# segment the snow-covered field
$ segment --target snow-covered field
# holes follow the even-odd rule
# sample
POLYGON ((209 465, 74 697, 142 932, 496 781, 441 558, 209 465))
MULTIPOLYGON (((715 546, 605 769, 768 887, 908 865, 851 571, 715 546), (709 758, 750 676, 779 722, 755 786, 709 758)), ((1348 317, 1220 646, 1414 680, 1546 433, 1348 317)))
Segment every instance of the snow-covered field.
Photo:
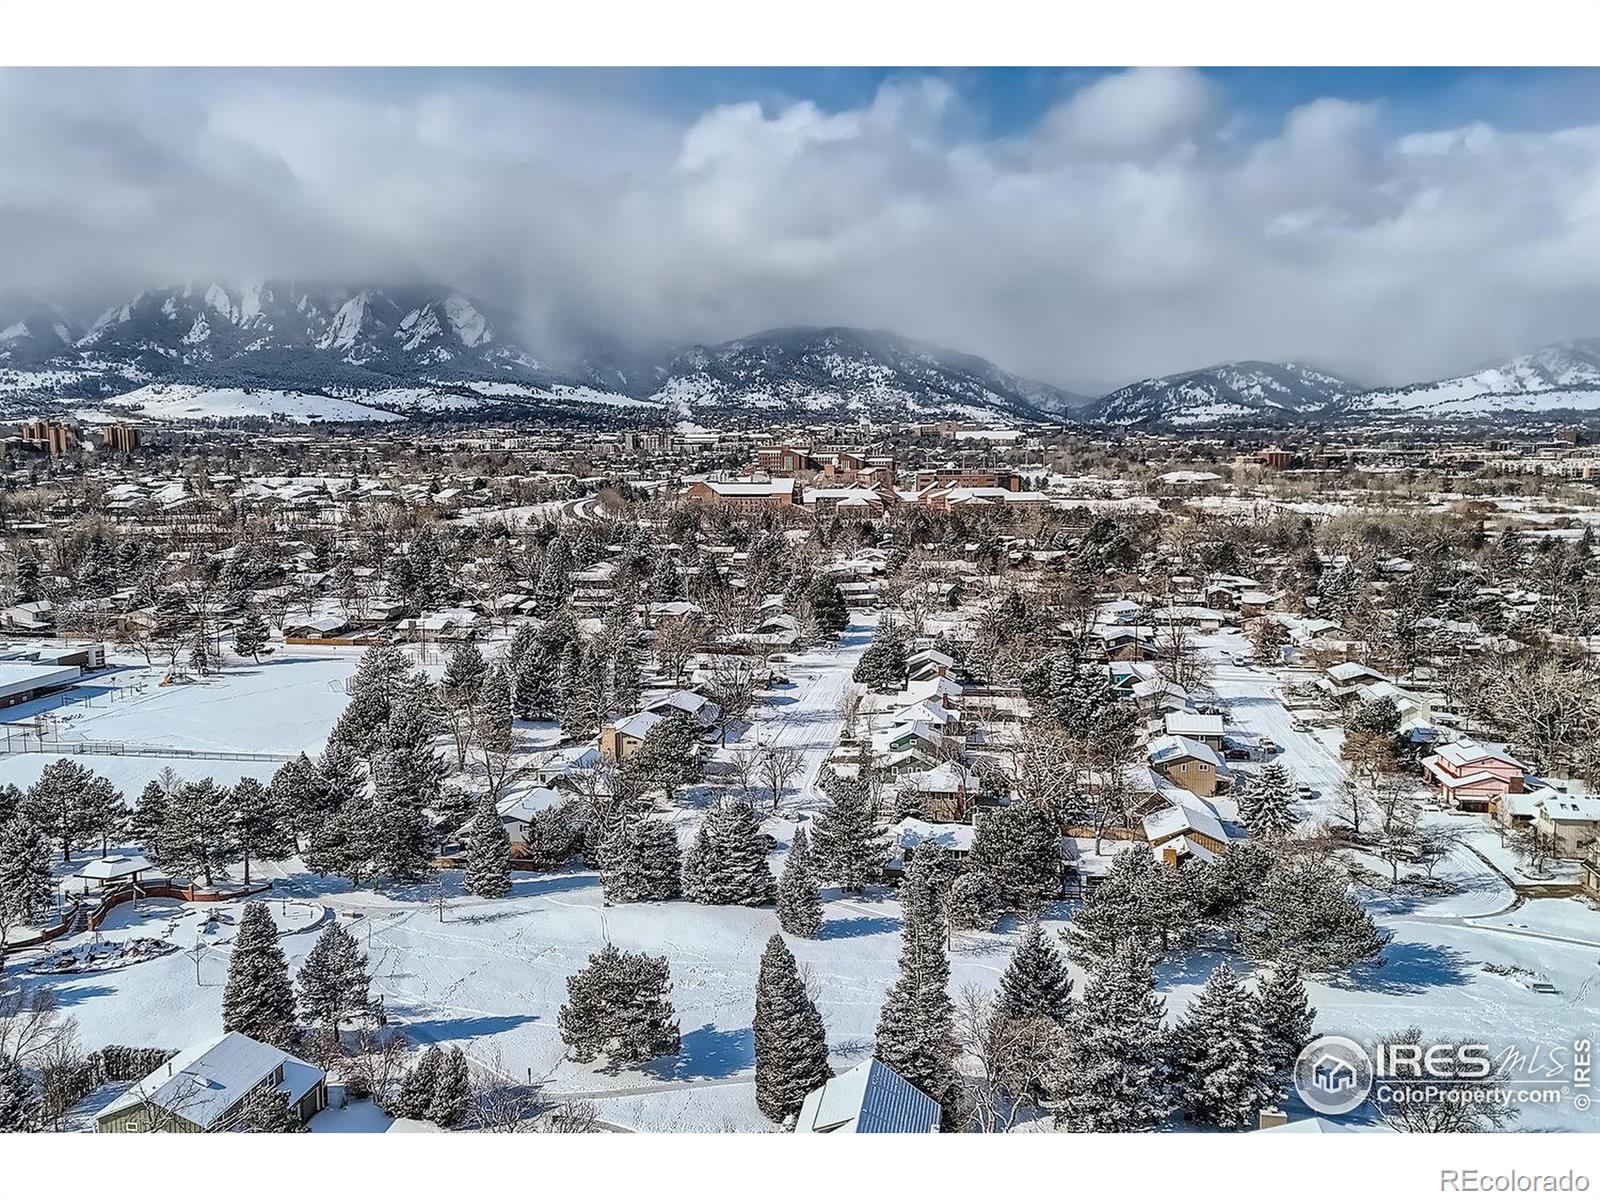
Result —
MULTIPOLYGON (((297 970, 324 920, 343 921, 367 951, 388 1018, 417 1043, 460 1044, 474 1061, 518 1078, 544 1078, 553 1096, 591 1099, 610 1127, 643 1130, 771 1130, 754 1105, 752 1019, 758 954, 777 927, 774 911, 668 903, 607 906, 593 872, 518 873, 512 896, 491 902, 465 894, 458 874, 446 874, 443 914, 431 886, 373 891, 310 874, 294 859, 254 871, 275 881, 270 906, 284 928, 283 947, 297 970), (668 957, 684 1044, 678 1056, 614 1072, 566 1061, 556 1019, 568 979, 607 941, 668 957)), ((1384 965, 1310 986, 1319 1029, 1366 1039, 1416 1023, 1430 1036, 1561 1044, 1593 1033, 1600 1011, 1600 915, 1575 899, 1517 901, 1505 879, 1465 846, 1437 871, 1459 889, 1439 896, 1371 892, 1367 901, 1394 938, 1384 965), (1534 978, 1554 985, 1554 994, 1532 991, 1534 978)), ((84 710, 71 723, 76 734, 206 750, 316 750, 344 702, 337 685, 355 666, 353 654, 237 666, 207 685, 133 692, 84 710)), ((159 902, 118 909, 103 938, 161 937, 190 951, 199 933, 200 962, 186 952, 54 982, 84 1044, 186 1045, 217 1033, 235 906, 159 902)), ((896 976, 901 912, 892 892, 881 890, 860 898, 827 892, 824 936, 790 941, 822 1009, 836 1068, 867 1057, 884 995, 896 976)), ((788 680, 768 696, 740 744, 792 745, 804 759, 792 791, 766 828, 779 841, 771 863, 778 871, 798 814, 816 807, 815 779, 839 735, 839 705, 855 660, 871 637, 871 619, 858 616, 840 648, 809 651, 779 665, 788 680)), ((1224 663, 1215 683, 1236 724, 1275 738, 1297 778, 1329 797, 1340 777, 1337 734, 1293 731, 1272 672, 1224 663)), ((1013 920, 992 933, 956 936, 951 944, 952 988, 993 989, 1019 932, 1013 920)), ((250 763, 113 756, 84 761, 132 794, 163 767, 230 780, 242 774, 268 774, 250 763)), ((1172 956, 1158 971, 1170 1019, 1182 1011, 1222 954, 1204 947, 1172 956)), ((1527 1105, 1519 1123, 1531 1129, 1596 1128, 1594 1117, 1563 1106, 1527 1105)), ((0 758, 0 779, 27 783, 49 757, 32 754, 0 758)), ((684 839, 691 835, 705 790, 698 788, 677 815, 684 839)), ((328 1127, 382 1128, 359 1114, 323 1122, 328 1127)), ((1047 929, 1062 929, 1072 909, 1066 902, 1046 914, 1047 929)), ((1316 820, 1323 806, 1314 800, 1301 815, 1316 820)), ((1212 649, 1238 652, 1226 637, 1212 649)))
POLYGON ((116 742, 135 750, 154 746, 198 753, 253 752, 286 755, 318 752, 347 700, 343 686, 359 662, 360 650, 285 647, 259 664, 233 661, 219 674, 189 683, 158 686, 164 670, 125 664, 115 672, 90 678, 64 697, 56 696, 7 710, 8 722, 30 722, 41 715, 50 727, 46 736, 69 742, 116 742))
POLYGON ((316 421, 403 421, 403 416, 354 401, 302 392, 272 389, 209 388, 198 385, 152 384, 105 401, 106 406, 137 411, 141 417, 158 421, 216 419, 248 417, 282 417, 297 423, 316 421))

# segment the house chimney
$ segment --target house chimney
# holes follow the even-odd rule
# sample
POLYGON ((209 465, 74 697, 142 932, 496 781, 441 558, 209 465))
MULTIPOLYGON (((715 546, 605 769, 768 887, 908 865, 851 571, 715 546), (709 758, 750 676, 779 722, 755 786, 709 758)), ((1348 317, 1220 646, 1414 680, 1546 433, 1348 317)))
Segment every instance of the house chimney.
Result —
POLYGON ((1259 1115, 1258 1128, 1263 1130, 1282 1126, 1286 1124, 1288 1119, 1286 1113, 1281 1109, 1273 1107, 1260 1109, 1259 1115))

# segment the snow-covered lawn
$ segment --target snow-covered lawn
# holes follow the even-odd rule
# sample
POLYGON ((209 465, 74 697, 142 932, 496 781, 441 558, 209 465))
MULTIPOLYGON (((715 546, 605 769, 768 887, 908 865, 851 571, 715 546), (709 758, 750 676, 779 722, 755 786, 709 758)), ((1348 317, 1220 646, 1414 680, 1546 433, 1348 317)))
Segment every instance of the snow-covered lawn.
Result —
MULTIPOLYGON (((259 752, 288 755, 320 752, 332 725, 348 702, 342 684, 354 671, 361 655, 359 649, 306 651, 299 647, 284 647, 260 664, 231 661, 222 672, 191 683, 157 686, 164 672, 158 668, 129 667, 111 676, 91 681, 72 695, 80 701, 48 710, 51 737, 70 742, 116 742, 131 747, 174 748, 199 752, 259 752)), ((10 721, 26 720, 35 714, 22 708, 7 715, 10 721)))
MULTIPOLYGON (((199 757, 174 757, 147 755, 73 755, 71 760, 86 769, 111 781, 130 803, 135 802, 147 784, 169 768, 186 781, 210 777, 220 785, 230 787, 247 776, 266 784, 279 764, 271 761, 230 760, 199 757)), ((9 783, 25 790, 35 782, 46 766, 63 756, 53 753, 31 752, 0 757, 0 785, 9 783)))

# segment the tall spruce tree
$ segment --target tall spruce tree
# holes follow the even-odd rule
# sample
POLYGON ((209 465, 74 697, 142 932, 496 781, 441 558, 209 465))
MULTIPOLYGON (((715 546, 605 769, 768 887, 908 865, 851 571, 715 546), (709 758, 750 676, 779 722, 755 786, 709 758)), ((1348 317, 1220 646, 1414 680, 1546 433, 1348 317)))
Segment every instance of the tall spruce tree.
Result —
POLYGON ((427 1119, 444 1129, 452 1129, 459 1125, 465 1116, 471 1099, 469 1070, 463 1050, 459 1046, 450 1048, 440 1065, 432 1096, 427 1109, 427 1119))
POLYGON ((246 610, 244 615, 235 631, 234 651, 242 657, 249 657, 254 661, 259 662, 260 653, 268 646, 269 630, 259 611, 252 607, 246 610))
POLYGON ((1062 853, 1060 830, 1039 805, 1020 803, 986 812, 976 831, 967 863, 967 870, 986 875, 991 880, 1007 908, 1032 912, 1061 895, 1062 853))
POLYGON ((902 943, 899 959, 899 977, 886 996, 876 1031, 876 1057, 942 1104, 947 1120, 955 1118, 962 1085, 957 1069, 959 1046, 954 1027, 954 1006, 948 992, 950 970, 945 948, 946 930, 944 907, 948 872, 939 850, 924 846, 914 855, 901 884, 900 895, 903 912, 902 943))
POLYGON ((401 1084, 396 1104, 396 1115, 409 1120, 427 1120, 445 1060, 445 1051, 435 1043, 427 1047, 417 1062, 407 1073, 401 1084))
POLYGON ((755 1013, 752 1025, 755 1053, 756 1099, 761 1111, 772 1121, 784 1122, 798 1113, 807 1094, 831 1078, 825 1029, 819 1012, 799 974, 797 963, 780 934, 773 934, 762 956, 757 981, 755 1013))
POLYGON ((1238 805, 1240 818, 1257 838, 1284 837, 1293 830, 1294 820, 1293 815, 1294 785, 1287 769, 1280 762, 1272 762, 1265 765, 1248 779, 1241 791, 1238 805))
POLYGON ((603 842, 600 855, 602 888, 606 899, 614 904, 675 899, 682 895, 682 858, 676 831, 671 822, 660 818, 640 818, 620 822, 603 842))
POLYGON ((43 827, 60 848, 64 862, 71 862, 73 851, 85 831, 86 824, 83 801, 92 780, 92 774, 80 764, 62 757, 45 766, 35 784, 27 790, 24 806, 36 822, 43 827))
POLYGON ((1241 951, 1257 962, 1290 963, 1309 973, 1343 971, 1363 962, 1382 963, 1382 952, 1393 934, 1377 927, 1370 912, 1350 895, 1350 878, 1337 862, 1313 852, 1282 855, 1273 861, 1256 895, 1235 917, 1241 951))
POLYGON ((1038 923, 1034 921, 1024 932, 1000 981, 998 1008, 1007 1017, 1024 1020, 1043 1018, 1061 1025, 1071 1012, 1073 984, 1063 957, 1038 923))
POLYGON ((754 811, 747 803, 725 801, 708 809, 683 865, 683 890, 686 897, 700 904, 760 905, 770 903, 776 898, 777 888, 767 861, 767 846, 754 811))
POLYGON ((1193 926, 1195 897, 1176 870, 1157 859, 1142 847, 1131 847, 1118 854, 1108 872, 1073 919, 1067 938, 1075 959, 1089 966, 1104 960, 1121 944, 1131 942, 1146 954, 1154 955, 1167 950, 1173 941, 1186 935, 1193 926))
POLYGON ((0 906, 12 924, 40 925, 53 908, 54 883, 50 865, 50 844, 44 830, 24 812, 17 812, 0 825, 0 906))
POLYGON ((778 885, 777 914, 780 927, 792 935, 805 938, 817 938, 822 931, 823 921, 822 904, 812 869, 810 843, 804 826, 797 825, 778 885))
POLYGON ((1163 1003, 1156 990, 1150 962, 1142 946, 1124 941, 1113 950, 1087 985, 1081 1002, 1071 1014, 1043 1081, 1056 1113, 1056 1125, 1073 1132, 1134 1132, 1153 1128, 1167 1113, 1162 1046, 1163 1003))
POLYGON ((1171 1035, 1171 1072, 1177 1104, 1191 1121, 1225 1130, 1256 1127, 1260 1110, 1274 1102, 1277 1094, 1256 1001, 1225 962, 1216 968, 1171 1035))
POLYGON ((373 1009, 370 993, 371 982, 366 959, 353 936, 340 924, 329 926, 319 937, 298 974, 300 1011, 306 1022, 316 1029, 325 1031, 336 1040, 343 1020, 367 1014, 373 1009))
POLYGON ((257 1040, 281 1048, 292 1048, 295 1035, 295 1001, 286 960, 279 944, 278 930, 265 903, 251 902, 245 905, 236 933, 222 1003, 223 1029, 242 1033, 257 1040))
POLYGON ((859 892, 880 877, 884 859, 884 843, 878 831, 876 811, 866 784, 858 778, 847 778, 834 775, 827 784, 829 800, 813 823, 811 847, 817 878, 836 884, 847 892, 859 892))
POLYGON ((281 861, 294 853, 295 846, 289 817, 279 805, 278 798, 255 779, 246 776, 229 791, 231 810, 231 840, 244 864, 243 882, 248 886, 251 880, 250 864, 253 857, 264 861, 281 861))
POLYGON ((677 1053, 681 1043, 679 1026, 670 998, 670 972, 666 958, 622 951, 609 943, 593 955, 585 967, 567 980, 568 1002, 559 1008, 558 1019, 561 1035, 574 1061, 589 1062, 604 1053, 612 1064, 632 1063, 677 1053))
POLYGON ((201 780, 183 782, 166 802, 160 839, 161 865, 170 873, 185 875, 203 881, 208 887, 232 859, 237 849, 235 838, 235 813, 230 793, 209 777, 201 780))
POLYGON ((495 804, 486 796, 479 806, 466 833, 465 885, 468 891, 483 897, 500 898, 511 892, 510 867, 511 843, 495 804))
POLYGON ((13 1056, 0 1053, 0 1133, 27 1132, 39 1130, 41 1121, 42 1102, 38 1089, 31 1078, 13 1056))
POLYGON ((1311 1039, 1316 1010, 1310 1005, 1299 969, 1291 963, 1279 966, 1259 982, 1256 997, 1268 1067, 1281 1093, 1298 1056, 1311 1039))

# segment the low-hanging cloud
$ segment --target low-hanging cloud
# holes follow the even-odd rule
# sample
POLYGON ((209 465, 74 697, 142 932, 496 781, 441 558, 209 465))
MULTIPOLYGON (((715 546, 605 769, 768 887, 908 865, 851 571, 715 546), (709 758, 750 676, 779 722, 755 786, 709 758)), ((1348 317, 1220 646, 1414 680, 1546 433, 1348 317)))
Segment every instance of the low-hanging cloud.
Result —
POLYGON ((1511 133, 1482 123, 1406 133, 1388 129, 1379 106, 1326 97, 1290 110, 1263 133, 1239 118, 1211 80, 1196 71, 1152 68, 1100 77, 1066 96, 1025 131, 991 135, 973 101, 940 75, 896 77, 860 108, 829 112, 808 101, 727 104, 684 118, 597 91, 511 85, 497 74, 373 78, 369 73, 2 72, 0 86, 0 285, 74 298, 205 276, 448 281, 513 314, 532 349, 557 352, 584 331, 635 341, 722 340, 780 324, 847 324, 882 328, 980 354, 1021 373, 1084 390, 1231 358, 1301 358, 1387 383, 1439 376, 1558 338, 1600 333, 1600 126, 1511 133))

